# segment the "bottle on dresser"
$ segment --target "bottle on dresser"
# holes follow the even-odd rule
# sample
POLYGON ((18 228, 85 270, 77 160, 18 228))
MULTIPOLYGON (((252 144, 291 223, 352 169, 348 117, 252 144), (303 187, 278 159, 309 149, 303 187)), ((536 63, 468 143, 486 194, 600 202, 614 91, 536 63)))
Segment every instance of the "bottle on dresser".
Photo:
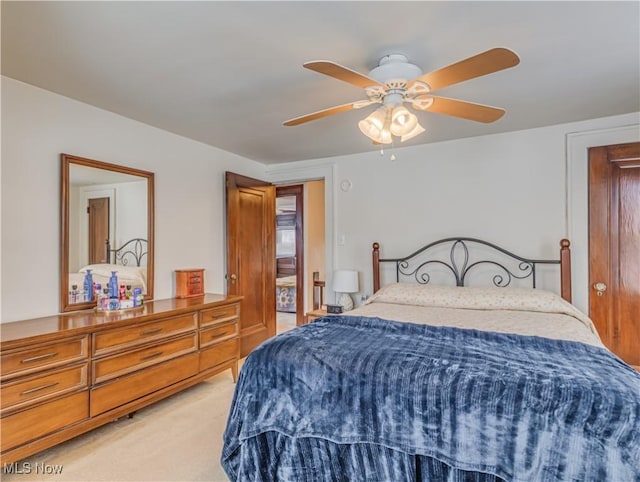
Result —
POLYGON ((84 297, 83 301, 94 301, 94 290, 92 274, 90 269, 87 269, 84 278, 83 288, 84 292, 84 297))
POLYGON ((112 271, 111 277, 110 277, 108 285, 109 295, 108 310, 118 310, 120 307, 119 293, 119 289, 117 275, 117 271, 112 271))
POLYGON ((69 293, 69 303, 74 304, 78 302, 80 300, 78 299, 79 295, 78 286, 74 284, 72 287, 71 291, 69 293))
POLYGON ((142 289, 140 288, 134 288, 133 291, 133 302, 134 306, 140 306, 143 304, 143 300, 142 289))
POLYGON ((117 273, 116 271, 112 271, 112 273, 108 283, 109 295, 110 298, 118 298, 118 294, 119 288, 118 284, 117 273))
POLYGON ((99 283, 94 283, 94 291, 93 289, 94 296, 94 300, 98 303, 102 295, 102 285, 99 283))
POLYGON ((106 311, 109 309, 109 292, 108 288, 105 288, 101 290, 97 298, 97 307, 99 310, 106 311))

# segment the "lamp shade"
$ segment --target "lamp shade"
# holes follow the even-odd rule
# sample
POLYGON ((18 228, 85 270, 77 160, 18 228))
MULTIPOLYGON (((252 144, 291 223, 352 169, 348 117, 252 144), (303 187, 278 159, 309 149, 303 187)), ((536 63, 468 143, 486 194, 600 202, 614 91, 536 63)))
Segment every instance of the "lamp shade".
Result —
POLYGON ((359 291, 358 272, 354 270, 335 270, 333 277, 333 291, 340 293, 356 293, 359 291))
POLYGON ((358 125, 362 133, 364 134, 375 142, 386 144, 391 143, 391 134, 389 130, 390 118, 390 110, 385 106, 381 106, 366 118, 360 121, 358 125))
POLYGON ((416 123, 415 127, 408 133, 404 135, 401 136, 401 142, 408 140, 425 131, 425 129, 418 123, 416 123))
POLYGON ((390 129, 392 134, 396 136, 403 136, 409 134, 416 126, 418 122, 416 116, 408 111, 409 110, 405 107, 401 105, 394 108, 392 115, 392 119, 390 129))

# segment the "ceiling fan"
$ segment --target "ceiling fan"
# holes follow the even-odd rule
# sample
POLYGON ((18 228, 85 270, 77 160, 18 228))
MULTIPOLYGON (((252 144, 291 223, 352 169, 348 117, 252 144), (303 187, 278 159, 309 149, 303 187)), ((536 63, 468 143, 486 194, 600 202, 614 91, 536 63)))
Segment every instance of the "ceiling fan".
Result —
POLYGON ((409 62, 406 56, 399 54, 387 55, 381 59, 378 66, 365 75, 330 61, 314 61, 303 64, 305 68, 333 77, 364 89, 367 99, 357 101, 329 108, 291 119, 284 122, 284 126, 295 126, 334 114, 364 107, 374 104, 383 104, 367 117, 359 122, 359 129, 377 144, 391 144, 395 135, 403 142, 425 131, 418 121, 417 117, 403 105, 406 104, 417 110, 433 112, 485 123, 495 122, 505 114, 504 109, 433 95, 433 91, 458 83, 515 66, 520 62, 519 57, 509 49, 501 48, 494 48, 424 75, 419 67, 409 62))

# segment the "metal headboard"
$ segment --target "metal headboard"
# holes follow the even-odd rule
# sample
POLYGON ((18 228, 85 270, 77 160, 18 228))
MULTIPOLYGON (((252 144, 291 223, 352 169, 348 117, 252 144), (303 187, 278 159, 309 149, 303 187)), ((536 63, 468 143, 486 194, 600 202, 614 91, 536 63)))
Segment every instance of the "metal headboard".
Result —
POLYGON ((445 272, 450 272, 454 279, 457 286, 465 286, 465 282, 469 273, 479 266, 490 266, 497 270, 492 277, 493 284, 498 287, 509 286, 514 278, 519 280, 531 278, 532 287, 536 288, 536 266, 541 265, 560 264, 561 279, 561 295, 566 301, 571 301, 570 256, 570 242, 566 239, 561 240, 560 259, 546 260, 525 258, 487 241, 468 237, 453 237, 441 239, 428 244, 409 255, 401 258, 389 258, 381 259, 379 253, 380 244, 376 242, 373 246, 374 293, 380 288, 380 263, 394 263, 396 272, 396 283, 402 279, 413 278, 417 283, 428 284, 431 280, 431 274, 429 270, 435 266, 443 267, 445 272), (475 258, 470 255, 469 246, 481 245, 489 248, 507 260, 512 260, 516 263, 516 267, 509 267, 503 262, 488 258, 475 258), (423 260, 417 257, 430 249, 450 244, 449 261, 436 258, 423 260))
POLYGON ((119 264, 125 266, 131 263, 138 267, 141 266, 142 260, 147 254, 147 240, 143 238, 132 238, 123 244, 120 248, 114 249, 111 248, 109 239, 106 242, 107 261, 112 264, 119 264))

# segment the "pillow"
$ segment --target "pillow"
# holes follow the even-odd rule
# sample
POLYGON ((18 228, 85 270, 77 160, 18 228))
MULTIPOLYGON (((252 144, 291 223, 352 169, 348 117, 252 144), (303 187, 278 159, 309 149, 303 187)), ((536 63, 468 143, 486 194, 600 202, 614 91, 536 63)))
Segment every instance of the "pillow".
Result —
POLYGON ((552 292, 539 289, 528 288, 494 287, 463 287, 398 283, 385 286, 367 300, 365 304, 379 302, 423 306, 465 309, 531 311, 536 312, 564 314, 576 318, 588 327, 593 333, 597 333, 591 320, 576 308, 558 295, 552 292))
POLYGON ((130 284, 136 286, 142 287, 144 293, 146 290, 146 282, 145 277, 146 271, 146 267, 138 267, 109 264, 95 264, 85 266, 78 271, 84 273, 90 269, 94 275, 109 278, 114 270, 117 272, 118 282, 124 284, 130 284))

